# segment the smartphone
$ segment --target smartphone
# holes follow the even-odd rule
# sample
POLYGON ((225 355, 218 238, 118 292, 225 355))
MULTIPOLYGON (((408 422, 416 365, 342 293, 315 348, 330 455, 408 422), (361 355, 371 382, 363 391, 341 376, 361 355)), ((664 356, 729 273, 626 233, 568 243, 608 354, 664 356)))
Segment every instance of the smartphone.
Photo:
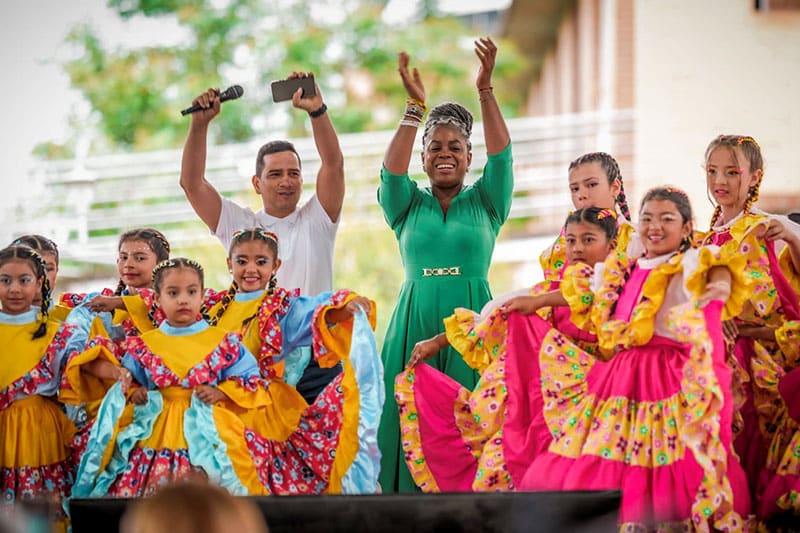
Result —
POLYGON ((293 95, 299 87, 303 89, 302 97, 314 96, 316 94, 314 76, 307 77, 295 78, 275 81, 271 83, 273 101, 276 102, 291 100, 293 95))

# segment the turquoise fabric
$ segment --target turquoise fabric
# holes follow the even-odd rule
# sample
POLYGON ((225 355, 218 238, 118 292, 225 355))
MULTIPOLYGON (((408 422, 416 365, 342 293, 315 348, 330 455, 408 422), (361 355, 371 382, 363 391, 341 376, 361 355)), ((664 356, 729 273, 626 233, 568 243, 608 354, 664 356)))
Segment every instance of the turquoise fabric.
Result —
POLYGON ((342 494, 369 494, 377 492, 381 460, 381 454, 378 446, 377 433, 385 397, 383 385, 383 369, 377 349, 375 337, 365 313, 362 311, 355 314, 349 358, 347 364, 352 364, 359 392, 359 420, 358 431, 359 449, 353 462, 342 479, 342 494))
POLYGON ((294 387, 298 383, 311 360, 312 354, 312 346, 300 346, 284 357, 284 370, 283 381, 294 387))
POLYGON ((96 421, 91 430, 87 446, 80 463, 71 496, 77 498, 102 497, 106 495, 110 486, 125 469, 130 454, 138 441, 150 437, 155 421, 163 409, 163 398, 158 391, 148 391, 148 400, 146 404, 134 406, 133 423, 118 433, 111 460, 105 469, 101 470, 102 458, 113 436, 114 431, 126 405, 126 399, 119 382, 110 388, 101 404, 96 421))
POLYGON ((227 490, 233 495, 247 495, 248 491, 240 481, 227 454, 227 448, 218 433, 213 416, 213 406, 206 404, 192 394, 190 408, 184 413, 184 436, 188 444, 189 457, 192 464, 203 468, 211 481, 227 490))

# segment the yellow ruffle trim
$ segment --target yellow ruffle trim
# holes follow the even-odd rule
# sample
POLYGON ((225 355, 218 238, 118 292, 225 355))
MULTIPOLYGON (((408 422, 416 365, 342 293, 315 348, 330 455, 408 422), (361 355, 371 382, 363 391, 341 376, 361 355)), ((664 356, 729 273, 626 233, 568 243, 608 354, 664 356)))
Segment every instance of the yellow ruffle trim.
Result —
POLYGON ((156 327, 149 315, 150 310, 141 296, 137 294, 135 295, 126 295, 121 297, 126 310, 124 311, 118 311, 114 313, 113 322, 115 325, 119 325, 125 320, 130 318, 138 331, 142 333, 155 329, 156 327))
POLYGON ((775 331, 776 340, 780 349, 783 353, 785 359, 790 366, 794 367, 800 364, 800 321, 787 321, 775 331))
POLYGON ((795 293, 800 295, 800 274, 795 269, 791 254, 791 250, 789 246, 785 246, 778 256, 779 264, 780 269, 786 277, 795 293))
POLYGON ((481 373, 498 357, 504 354, 506 349, 507 323, 498 306, 485 320, 479 322, 479 315, 473 311, 465 308, 457 308, 452 316, 446 317, 443 321, 448 342, 460 354, 467 365, 481 373))
POLYGON ((355 459, 359 449, 358 425, 359 423, 360 401, 359 391, 353 367, 349 360, 344 360, 343 365, 343 372, 342 387, 344 399, 342 410, 342 425, 336 452, 336 456, 331 471, 330 483, 325 493, 338 494, 342 493, 341 482, 355 459))
MULTIPOLYGON (((344 322, 328 326, 325 316, 329 310, 344 308, 350 301, 360 295, 350 291, 341 304, 324 306, 317 316, 317 326, 323 343, 329 352, 319 356, 317 362, 321 368, 330 368, 349 356, 352 334, 353 322, 352 318, 344 322)), ((372 329, 375 331, 377 311, 375 302, 370 300, 371 305, 368 318, 372 329)))
POLYGON ((411 368, 397 375, 395 382, 395 396, 398 406, 400 421, 402 447, 405 453, 406 464, 415 483, 422 491, 428 493, 441 492, 432 473, 429 469, 422 453, 422 446, 419 427, 419 417, 416 407, 414 396, 415 369, 411 368))
MULTIPOLYGON (((731 292, 723 307, 721 320, 729 320, 739 315, 752 294, 752 279, 747 268, 748 258, 740 252, 741 246, 737 246, 734 241, 729 241, 715 253, 710 249, 705 247, 698 249, 698 257, 699 265, 697 269, 688 275, 684 284, 695 299, 701 296, 705 291, 708 271, 715 266, 724 266, 728 268, 731 274, 731 292)), ((751 235, 746 238, 746 243, 751 245, 755 242, 751 235)))
POLYGON ((285 440, 296 429, 302 414, 308 406, 300 394, 292 387, 279 380, 271 381, 267 389, 260 387, 255 391, 243 389, 236 381, 226 380, 216 386, 227 395, 228 399, 222 402, 227 409, 237 414, 247 426, 266 438, 277 440, 285 440))
POLYGON ((590 330, 592 326, 591 319, 591 310, 594 299, 594 295, 591 289, 591 281, 594 270, 592 266, 585 264, 577 264, 568 266, 564 273, 563 278, 560 284, 560 291, 570 307, 570 321, 579 328, 585 330, 590 330))
POLYGON ((69 359, 64 370, 64 374, 68 387, 62 386, 58 398, 64 403, 78 405, 82 403, 99 403, 104 397, 107 391, 118 380, 110 380, 98 378, 89 374, 81 372, 81 367, 97 359, 102 359, 110 362, 120 367, 120 363, 112 352, 105 346, 99 344, 69 359))
POLYGON ((738 244, 738 252, 747 259, 747 274, 750 278, 752 283, 752 292, 750 296, 749 303, 737 317, 747 322, 756 324, 765 323, 772 323, 776 325, 779 317, 775 310, 780 306, 780 300, 773 284, 770 270, 770 266, 762 239, 756 236, 763 231, 759 226, 765 228, 769 223, 768 217, 761 215, 746 215, 734 223, 730 229, 731 238, 738 244))

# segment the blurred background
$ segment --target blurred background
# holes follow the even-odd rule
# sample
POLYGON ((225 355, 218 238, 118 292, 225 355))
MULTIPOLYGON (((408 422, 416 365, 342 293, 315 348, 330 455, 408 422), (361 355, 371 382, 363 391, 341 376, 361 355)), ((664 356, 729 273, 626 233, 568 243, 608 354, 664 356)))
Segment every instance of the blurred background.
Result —
MULTIPOLYGON (((194 214, 178 185, 181 151, 189 121, 178 112, 206 87, 244 86, 244 97, 226 104, 211 128, 207 177, 224 195, 257 209, 261 200, 250 187, 258 146, 277 137, 293 140, 304 159, 305 199, 312 194, 318 165, 307 116, 287 103, 272 103, 268 85, 295 70, 313 71, 325 97, 345 155, 347 193, 336 245, 335 287, 347 287, 374 298, 379 304, 379 335, 381 339, 403 278, 397 244, 375 203, 382 154, 404 109, 405 94, 396 71, 396 53, 405 49, 420 70, 431 105, 454 99, 477 113, 475 38, 490 35, 500 47, 493 85, 509 124, 514 147, 515 191, 511 217, 501 231, 489 277, 495 295, 540 281, 537 256, 552 240, 571 206, 567 186, 567 163, 587 151, 608 151, 619 160, 634 215, 642 193, 651 186, 668 183, 685 189, 693 200, 698 228, 707 228, 712 208, 706 193, 703 160, 706 144, 722 132, 751 135, 760 143, 767 163, 759 206, 774 213, 800 210, 800 0, 304 0, 87 0, 83 2, 31 0, 3 7, 0 60, 7 96, 0 118, 0 242, 24 233, 42 233, 58 242, 63 257, 57 291, 115 287, 117 235, 132 227, 151 226, 164 231, 176 254, 197 258, 207 268, 210 287, 223 288, 230 283, 223 249, 194 214)), ((471 181, 478 177, 485 158, 481 126, 475 124, 471 181)), ((415 153, 411 172, 422 184, 427 182, 415 153)))

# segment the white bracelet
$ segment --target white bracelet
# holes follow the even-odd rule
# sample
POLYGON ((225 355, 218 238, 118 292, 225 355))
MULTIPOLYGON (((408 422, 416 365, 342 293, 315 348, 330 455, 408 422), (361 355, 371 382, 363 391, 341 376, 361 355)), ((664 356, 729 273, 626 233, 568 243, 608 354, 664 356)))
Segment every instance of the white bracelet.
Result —
POLYGON ((422 122, 405 119, 405 118, 399 122, 399 126, 410 126, 418 129, 422 122))

